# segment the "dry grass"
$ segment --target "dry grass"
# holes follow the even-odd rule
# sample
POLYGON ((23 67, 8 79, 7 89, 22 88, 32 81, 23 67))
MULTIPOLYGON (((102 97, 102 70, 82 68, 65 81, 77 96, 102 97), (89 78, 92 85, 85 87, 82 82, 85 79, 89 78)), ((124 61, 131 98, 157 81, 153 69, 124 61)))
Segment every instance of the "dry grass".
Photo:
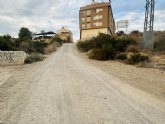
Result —
POLYGON ((52 53, 56 51, 56 45, 55 44, 51 44, 47 46, 44 50, 44 54, 48 54, 52 53))
POLYGON ((41 54, 35 53, 30 54, 27 58, 26 57, 25 63, 28 64, 39 61, 43 61, 44 60, 44 56, 41 54))
POLYGON ((129 45, 126 50, 127 52, 131 52, 136 53, 139 51, 139 47, 136 45, 129 45))

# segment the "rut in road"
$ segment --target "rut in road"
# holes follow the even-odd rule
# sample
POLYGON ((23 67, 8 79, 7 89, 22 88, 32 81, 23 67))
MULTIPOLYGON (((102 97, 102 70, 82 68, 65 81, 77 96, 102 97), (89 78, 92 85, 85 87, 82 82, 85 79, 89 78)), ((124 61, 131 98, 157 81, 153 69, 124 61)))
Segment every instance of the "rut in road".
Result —
POLYGON ((6 112, 2 111, 1 121, 5 124, 164 124, 165 120, 165 104, 154 99, 150 99, 145 96, 136 97, 139 91, 128 86, 123 84, 120 80, 113 76, 109 75, 88 63, 86 60, 78 56, 76 52, 74 44, 64 44, 59 50, 44 61, 40 63, 33 68, 26 69, 26 73, 23 73, 25 70, 15 73, 16 81, 12 90, 11 89, 9 95, 12 94, 6 106, 6 112), (146 98, 149 101, 145 101, 146 98))

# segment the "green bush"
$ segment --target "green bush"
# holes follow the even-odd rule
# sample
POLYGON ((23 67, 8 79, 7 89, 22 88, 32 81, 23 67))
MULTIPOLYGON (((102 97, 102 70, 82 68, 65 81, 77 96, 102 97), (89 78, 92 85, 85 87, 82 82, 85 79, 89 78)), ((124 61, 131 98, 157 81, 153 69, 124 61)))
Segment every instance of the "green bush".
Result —
POLYGON ((97 48, 93 49, 88 53, 88 55, 90 59, 103 60, 106 58, 105 55, 101 49, 97 48))
POLYGON ((126 50, 129 45, 137 44, 136 43, 136 42, 132 37, 128 36, 119 36, 117 39, 115 46, 117 51, 118 51, 122 52, 126 50))
POLYGON ((91 50, 88 54, 88 55, 90 59, 103 60, 103 61, 111 59, 111 60, 115 59, 116 54, 114 50, 110 44, 104 44, 102 48, 95 48, 91 50))
POLYGON ((112 60, 116 58, 116 54, 117 54, 126 50, 128 46, 132 44, 136 44, 136 42, 132 37, 128 36, 119 36, 117 37, 111 36, 107 34, 100 33, 97 37, 94 37, 88 40, 83 41, 79 41, 77 44, 78 49, 81 51, 86 52, 90 51, 89 56, 90 58, 94 59, 103 60, 107 60, 111 59, 112 60))
POLYGON ((26 62, 27 64, 39 61, 43 61, 44 58, 42 54, 34 53, 30 54, 25 60, 25 64, 26 62))
POLYGON ((127 60, 127 55, 124 53, 120 53, 122 54, 117 55, 116 59, 121 60, 127 60))
POLYGON ((139 53, 133 53, 127 61, 128 64, 137 64, 141 62, 149 62, 149 57, 144 55, 142 55, 139 53))
POLYGON ((3 35, 5 36, 0 36, 0 50, 5 51, 23 51, 29 54, 33 53, 34 52, 41 53, 39 54, 44 54, 45 50, 48 46, 56 46, 58 47, 62 45, 62 42, 58 41, 55 41, 51 40, 53 41, 49 43, 38 41, 33 41, 30 39, 16 38, 18 39, 11 38, 11 36, 7 35, 3 35))
POLYGON ((33 42, 32 44, 35 52, 39 53, 44 54, 44 51, 45 49, 48 45, 48 43, 44 42, 33 42))
POLYGON ((93 41, 89 40, 85 40, 87 41, 80 41, 77 43, 77 47, 80 51, 85 52, 87 52, 93 48, 94 48, 94 44, 93 41))
POLYGON ((115 34, 117 34, 117 36, 120 36, 127 35, 123 32, 125 31, 119 31, 115 34))
POLYGON ((103 48, 104 45, 107 44, 105 45, 110 44, 114 49, 115 47, 116 41, 115 37, 111 36, 107 34, 100 33, 97 37, 92 38, 93 47, 99 48, 103 48))
POLYGON ((10 37, 12 36, 7 35, 3 35, 5 36, 0 36, 0 50, 5 51, 11 51, 16 49, 15 46, 15 41, 10 37))

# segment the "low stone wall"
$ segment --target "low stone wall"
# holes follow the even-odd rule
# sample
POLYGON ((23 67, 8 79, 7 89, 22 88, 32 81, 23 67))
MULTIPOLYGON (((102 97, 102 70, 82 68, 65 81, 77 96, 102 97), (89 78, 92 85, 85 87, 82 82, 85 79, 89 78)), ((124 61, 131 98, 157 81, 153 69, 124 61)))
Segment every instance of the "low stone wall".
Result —
POLYGON ((17 65, 24 64, 25 58, 26 60, 27 54, 25 52, 21 51, 0 51, 0 65, 17 65))

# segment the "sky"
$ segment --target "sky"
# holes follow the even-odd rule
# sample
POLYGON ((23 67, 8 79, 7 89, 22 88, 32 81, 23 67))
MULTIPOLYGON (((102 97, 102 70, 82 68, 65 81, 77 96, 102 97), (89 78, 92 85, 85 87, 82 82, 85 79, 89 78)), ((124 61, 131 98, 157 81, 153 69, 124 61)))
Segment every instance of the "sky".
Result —
MULTIPOLYGON (((35 33, 39 32, 42 30, 47 31, 51 31, 55 32, 62 27, 65 27, 71 30, 73 34, 74 40, 78 40, 79 38, 79 11, 80 7, 89 4, 91 4, 92 0, 0 0, 0 35, 8 34, 14 37, 17 37, 20 29, 21 27, 25 27, 29 28, 29 30, 35 33)), ((129 26, 127 30, 129 31, 138 30, 143 31, 145 8, 146 1, 144 0, 111 0, 112 8, 115 21, 122 20, 128 20, 129 22, 129 26)), ((156 1, 155 10, 155 17, 154 30, 165 30, 165 0, 154 0, 156 1)), ((107 2, 110 0, 94 0, 97 2, 107 2)))

